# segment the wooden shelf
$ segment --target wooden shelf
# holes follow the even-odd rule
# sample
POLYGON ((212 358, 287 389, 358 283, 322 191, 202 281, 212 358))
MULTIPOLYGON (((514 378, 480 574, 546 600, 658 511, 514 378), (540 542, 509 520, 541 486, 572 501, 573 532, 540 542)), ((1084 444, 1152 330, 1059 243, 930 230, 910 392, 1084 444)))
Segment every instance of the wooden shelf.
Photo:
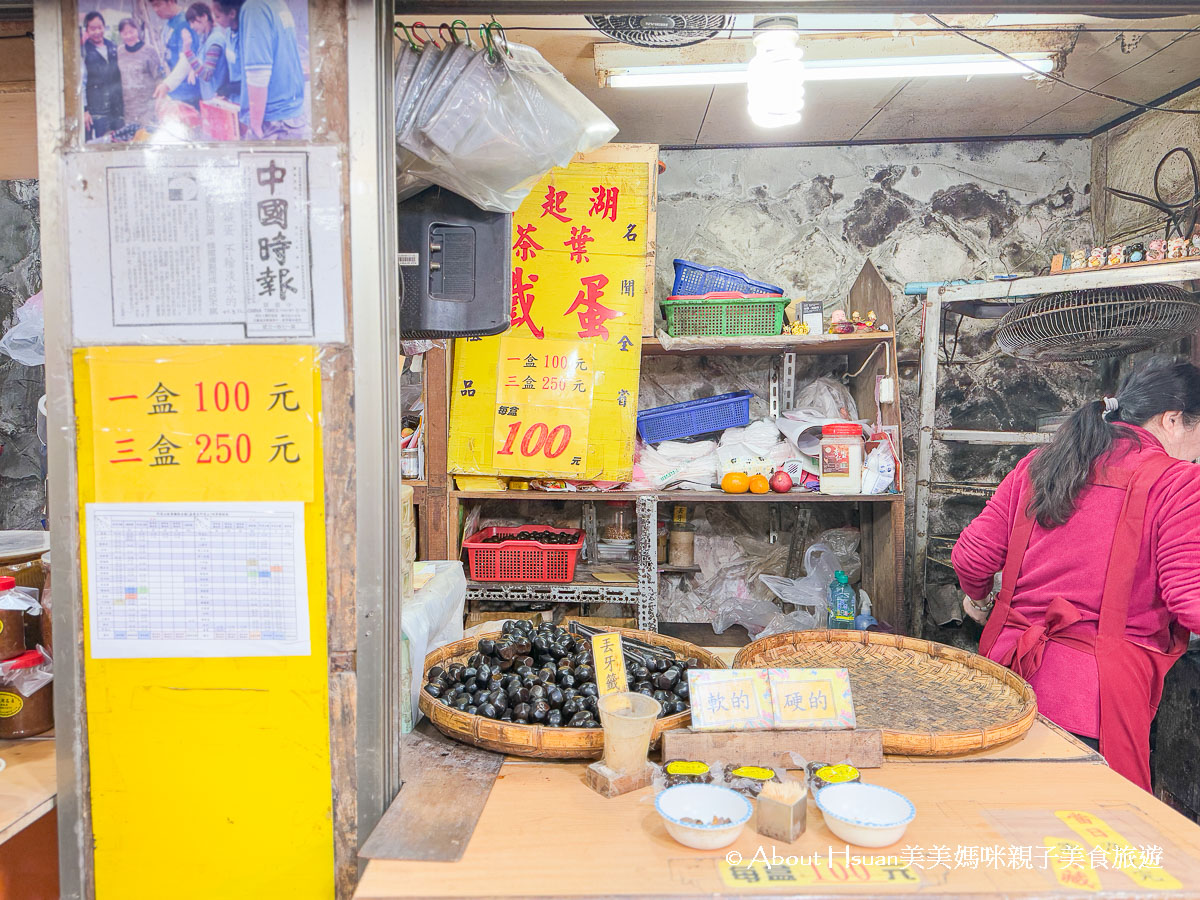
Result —
POLYGON ((1071 271, 1055 274, 959 285, 947 285, 938 289, 943 305, 953 309, 955 305, 984 300, 1017 299, 1062 291, 1124 286, 1162 282, 1176 282, 1200 279, 1200 258, 1192 258, 1141 264, 1071 271))
POLYGON ((657 496, 660 502, 766 502, 789 503, 839 502, 903 502, 903 495, 898 493, 871 495, 834 495, 806 492, 755 494, 748 493, 732 494, 717 490, 707 491, 660 491, 644 490, 638 491, 575 492, 519 491, 454 491, 450 494, 457 499, 544 500, 617 500, 634 499, 640 496, 657 496))
POLYGON ((660 573, 665 574, 694 574, 701 572, 701 567, 696 565, 690 566, 679 566, 668 564, 659 564, 657 568, 660 573))
POLYGON ((721 354, 732 355, 776 355, 784 353, 795 353, 801 355, 840 355, 871 350, 880 343, 894 341, 894 332, 875 332, 866 334, 832 335, 827 334, 804 336, 796 335, 763 336, 678 338, 694 344, 701 341, 703 345, 667 350, 657 337, 643 337, 642 352, 644 356, 721 354))

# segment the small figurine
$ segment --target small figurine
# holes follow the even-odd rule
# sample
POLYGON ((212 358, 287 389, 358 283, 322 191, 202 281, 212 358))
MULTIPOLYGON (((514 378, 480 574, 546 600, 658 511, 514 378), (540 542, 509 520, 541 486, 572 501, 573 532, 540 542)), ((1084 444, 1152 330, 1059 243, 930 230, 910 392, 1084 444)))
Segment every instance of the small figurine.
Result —
POLYGON ((807 335, 811 332, 808 324, 802 320, 793 322, 790 326, 790 334, 795 335, 807 335))
POLYGON ((1116 244, 1109 248, 1107 261, 1107 265, 1112 266, 1121 265, 1124 261, 1125 244, 1116 244))
POLYGON ((831 315, 831 323, 829 329, 829 334, 847 334, 851 333, 855 330, 854 325, 848 320, 844 311, 840 310, 836 310, 831 315))
POLYGON ((1187 248, 1189 241, 1181 237, 1179 238, 1172 238, 1168 243, 1167 259, 1180 259, 1187 256, 1187 248))
POLYGON ((1197 234, 1192 237, 1188 255, 1191 256, 1200 256, 1200 234, 1197 234))
POLYGON ((869 310, 866 319, 867 330, 871 331, 875 331, 879 330, 877 323, 877 317, 873 310, 869 310))
POLYGON ((1166 255, 1166 241, 1161 239, 1155 239, 1150 242, 1146 260, 1153 261, 1160 261, 1164 259, 1166 255))
POLYGON ((1142 262, 1145 258, 1145 244, 1140 242, 1127 245, 1125 253, 1125 262, 1142 262))
POLYGON ((1086 251, 1082 249, 1078 249, 1071 252, 1069 266, 1067 267, 1071 270, 1082 269, 1087 268, 1086 251))
POLYGON ((1093 247, 1090 253, 1087 262, 1089 268, 1101 267, 1105 264, 1107 256, 1106 248, 1102 247, 1093 247))
POLYGON ((868 332, 876 330, 874 326, 874 313, 870 312, 867 319, 863 320, 858 312, 856 311, 852 313, 852 322, 857 332, 862 333, 868 332))

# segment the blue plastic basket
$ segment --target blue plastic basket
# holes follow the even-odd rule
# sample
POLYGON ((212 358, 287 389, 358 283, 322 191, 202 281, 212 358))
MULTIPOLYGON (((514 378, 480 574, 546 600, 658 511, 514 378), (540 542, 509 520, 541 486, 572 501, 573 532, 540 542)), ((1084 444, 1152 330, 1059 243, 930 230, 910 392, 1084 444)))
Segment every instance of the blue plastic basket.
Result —
POLYGON ((645 442, 652 443, 689 437, 748 425, 750 417, 749 407, 753 392, 739 391, 660 407, 639 412, 637 416, 637 426, 640 435, 645 442))
POLYGON ((674 260, 675 280, 671 296, 695 296, 718 292, 730 291, 758 295, 769 294, 784 295, 784 288, 751 279, 743 273, 720 267, 702 265, 677 258, 674 260))

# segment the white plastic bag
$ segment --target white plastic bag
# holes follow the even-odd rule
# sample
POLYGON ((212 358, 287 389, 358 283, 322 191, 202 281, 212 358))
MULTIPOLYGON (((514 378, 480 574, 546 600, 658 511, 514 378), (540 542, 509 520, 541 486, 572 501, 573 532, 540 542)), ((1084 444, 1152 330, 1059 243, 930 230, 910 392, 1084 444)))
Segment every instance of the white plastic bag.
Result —
POLYGON ((856 528, 847 526, 824 531, 818 535, 816 543, 808 548, 805 557, 805 566, 808 571, 810 554, 817 546, 825 546, 833 551, 839 564, 835 566, 846 573, 851 584, 857 582, 861 573, 861 557, 858 552, 862 533, 856 528))
POLYGON ((0 339, 0 351, 22 365, 33 367, 44 365, 45 361, 44 334, 44 317, 42 293, 38 292, 15 310, 15 324, 0 339))
POLYGON ((408 641, 411 667, 411 706, 414 724, 419 720, 419 694, 423 681, 425 659, 429 651, 463 638, 463 615, 466 591, 466 579, 461 561, 436 561, 423 564, 433 566, 435 575, 405 603, 401 611, 402 631, 408 641))
POLYGON ((730 472, 743 472, 749 475, 761 474, 768 477, 788 459, 794 455, 789 444, 781 438, 779 430, 770 420, 761 419, 743 428, 729 428, 722 434, 718 449, 718 479, 730 472))
POLYGON ((429 112, 420 130, 429 153, 423 158, 433 166, 429 179, 468 198, 485 210, 514 213, 538 179, 555 166, 567 166, 575 153, 599 149, 616 135, 617 127, 533 48, 511 43, 506 53, 477 52, 454 80, 438 108, 429 112))
POLYGON ((887 492, 893 484, 895 475, 895 460, 889 447, 885 444, 881 444, 870 452, 865 462, 862 480, 862 493, 867 494, 881 494, 887 492))
POLYGON ((817 542, 810 546, 805 553, 804 562, 805 576, 795 579, 772 575, 759 575, 760 581, 782 600, 810 614, 820 628, 826 620, 830 584, 834 581, 835 573, 842 566, 837 554, 829 545, 817 542))
POLYGON ((689 486, 693 489, 708 490, 717 479, 717 444, 712 441, 700 441, 692 443, 665 441, 654 447, 638 440, 638 454, 634 471, 634 483, 655 488, 665 488, 677 486, 689 486))

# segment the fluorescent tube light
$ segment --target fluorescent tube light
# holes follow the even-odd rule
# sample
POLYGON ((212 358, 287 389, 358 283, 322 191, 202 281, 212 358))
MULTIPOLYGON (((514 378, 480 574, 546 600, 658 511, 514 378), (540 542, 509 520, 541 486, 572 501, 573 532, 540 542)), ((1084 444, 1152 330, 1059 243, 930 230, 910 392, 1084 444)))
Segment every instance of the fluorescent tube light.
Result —
MULTIPOLYGON (((1031 68, 1041 73, 1052 72, 1055 64, 1052 55, 1041 53, 1014 53, 1014 57, 1026 66, 994 54, 828 60, 805 59, 803 79, 807 81, 826 81, 883 78, 892 79, 926 77, 962 77, 996 75, 1029 75, 1031 68)), ((629 66, 609 72, 606 83, 611 87, 663 87, 693 85, 739 84, 748 82, 749 62, 736 63, 694 63, 673 65, 629 66)))

